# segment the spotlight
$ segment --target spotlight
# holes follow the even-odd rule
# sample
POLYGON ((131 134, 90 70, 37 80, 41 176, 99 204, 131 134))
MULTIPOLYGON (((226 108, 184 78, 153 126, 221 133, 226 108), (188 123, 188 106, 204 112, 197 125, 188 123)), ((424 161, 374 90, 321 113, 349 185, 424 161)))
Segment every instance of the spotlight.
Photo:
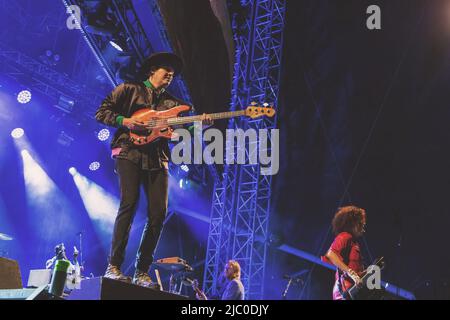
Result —
POLYGON ((118 54, 120 55, 124 54, 129 55, 129 51, 127 54, 128 48, 129 38, 126 37, 123 32, 118 32, 110 39, 109 44, 119 52, 118 54))
POLYGON ((108 139, 110 135, 110 131, 107 129, 102 129, 98 134, 98 138, 100 141, 104 141, 108 139))
POLYGON ((77 172, 76 168, 72 167, 69 169, 69 172, 73 177, 77 172))
POLYGON ((123 50, 121 46, 112 40, 108 42, 111 43, 109 44, 117 50, 121 52, 123 52, 123 50))
POLYGON ((92 171, 95 171, 99 169, 100 167, 100 163, 98 162, 93 162, 89 165, 89 169, 92 171))
POLYGON ((18 139, 22 137, 24 134, 24 130, 21 128, 14 128, 16 129, 12 130, 11 135, 14 139, 18 139))
POLYGON ((180 188, 185 190, 187 189, 191 189, 191 185, 190 180, 186 179, 180 179, 179 182, 179 186, 180 188))
POLYGON ((17 101, 20 103, 24 104, 29 102, 30 100, 31 102, 31 92, 27 90, 23 90, 18 94, 17 99, 17 101))
POLYGON ((94 223, 95 227, 99 227, 102 232, 106 231, 109 233, 114 224, 115 218, 115 214, 119 206, 119 200, 110 194, 101 187, 81 174, 79 173, 73 176, 74 182, 80 194, 82 200, 87 212, 94 223))

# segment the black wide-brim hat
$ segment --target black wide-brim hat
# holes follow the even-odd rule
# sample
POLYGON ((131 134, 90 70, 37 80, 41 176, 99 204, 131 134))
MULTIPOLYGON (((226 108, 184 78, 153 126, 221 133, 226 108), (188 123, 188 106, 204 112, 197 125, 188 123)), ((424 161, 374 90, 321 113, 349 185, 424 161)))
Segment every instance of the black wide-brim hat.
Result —
POLYGON ((180 57, 172 53, 168 52, 158 52, 160 53, 155 53, 145 59, 142 65, 141 70, 141 74, 146 75, 149 73, 151 68, 154 67, 168 66, 174 68, 174 76, 178 75, 181 71, 183 67, 183 63, 180 57))

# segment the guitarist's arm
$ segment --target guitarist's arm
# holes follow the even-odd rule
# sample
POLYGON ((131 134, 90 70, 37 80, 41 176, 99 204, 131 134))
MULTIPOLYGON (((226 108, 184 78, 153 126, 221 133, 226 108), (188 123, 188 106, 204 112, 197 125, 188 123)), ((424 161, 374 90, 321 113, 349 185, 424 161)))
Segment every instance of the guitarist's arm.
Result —
POLYGON ((123 126, 128 128, 132 130, 142 129, 146 129, 146 125, 142 122, 132 118, 125 117, 127 101, 129 101, 129 95, 127 95, 127 84, 123 83, 118 86, 105 98, 100 106, 97 110, 95 116, 97 121, 108 126, 114 127, 118 127, 123 126))
POLYGON ((123 112, 124 114, 123 106, 125 102, 125 84, 123 83, 118 86, 105 98, 100 106, 96 112, 95 117, 97 121, 108 126, 114 127, 118 127, 122 125, 122 121, 124 118, 123 112))
POLYGON ((343 272, 347 274, 356 284, 360 284, 361 280, 357 273, 344 263, 342 259, 332 250, 328 250, 326 257, 338 268, 343 272))

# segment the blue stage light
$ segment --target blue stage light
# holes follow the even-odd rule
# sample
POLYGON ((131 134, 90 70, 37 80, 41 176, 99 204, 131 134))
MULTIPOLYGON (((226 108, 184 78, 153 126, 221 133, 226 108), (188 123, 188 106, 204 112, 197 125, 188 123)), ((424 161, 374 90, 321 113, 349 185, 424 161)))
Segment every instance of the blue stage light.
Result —
POLYGON ((27 150, 22 150, 21 153, 23 161, 23 165, 25 184, 27 188, 27 192, 29 197, 33 199, 41 198, 47 195, 56 190, 56 186, 54 183, 44 170, 39 164, 30 154, 27 150))
POLYGON ((24 134, 24 130, 21 128, 14 128, 16 129, 12 130, 11 135, 14 139, 18 139, 22 137, 24 134))
POLYGON ((101 141, 105 141, 109 138, 110 134, 110 131, 107 129, 102 129, 98 134, 98 139, 101 141))
POLYGON ((184 190, 192 189, 191 188, 191 183, 189 179, 180 179, 179 182, 179 187, 184 190))
POLYGON ((97 162, 93 162, 89 165, 89 169, 92 171, 95 171, 99 169, 100 167, 100 163, 96 161, 97 162))
POLYGON ((91 219, 99 226, 101 230, 109 233, 114 224, 116 212, 119 206, 119 201, 117 198, 110 194, 99 185, 98 185, 79 173, 73 176, 74 181, 78 189, 85 207, 91 219))
POLYGON ((27 90, 22 90, 17 96, 17 101, 20 103, 24 104, 29 102, 30 100, 31 102, 31 92, 27 90))

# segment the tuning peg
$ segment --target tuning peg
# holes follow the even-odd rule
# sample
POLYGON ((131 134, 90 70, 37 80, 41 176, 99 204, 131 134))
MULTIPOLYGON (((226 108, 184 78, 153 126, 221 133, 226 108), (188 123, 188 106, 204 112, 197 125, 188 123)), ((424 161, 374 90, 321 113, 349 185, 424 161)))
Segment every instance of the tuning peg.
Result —
POLYGON ((254 101, 253 101, 249 104, 252 106, 256 106, 258 104, 254 101))
POLYGON ((268 107, 270 105, 267 103, 263 103, 264 108, 265 107, 268 107))

